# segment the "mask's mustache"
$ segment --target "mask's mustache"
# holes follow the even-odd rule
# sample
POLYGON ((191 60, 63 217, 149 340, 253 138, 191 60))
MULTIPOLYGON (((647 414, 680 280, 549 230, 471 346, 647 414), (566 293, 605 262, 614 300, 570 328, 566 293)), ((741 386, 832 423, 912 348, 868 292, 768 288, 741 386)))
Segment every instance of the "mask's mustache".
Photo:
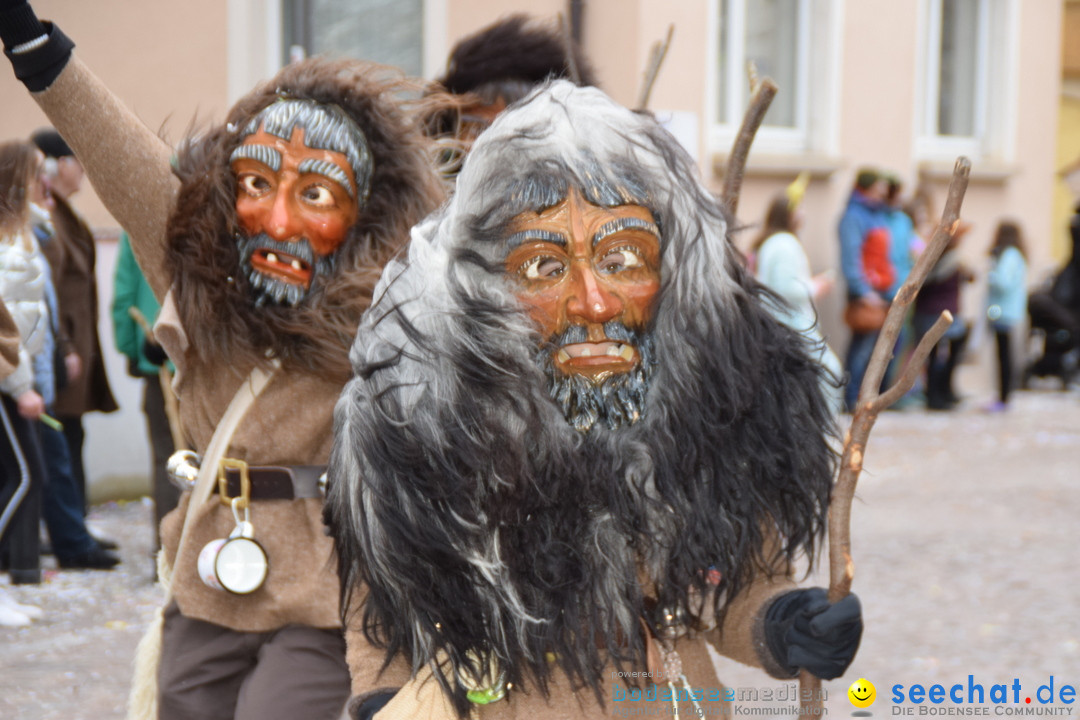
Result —
POLYGON ((256 250, 261 248, 269 251, 282 253, 293 256, 313 266, 317 264, 317 258, 307 238, 301 238, 295 241, 285 242, 279 241, 264 233, 260 233, 252 236, 239 236, 238 243, 242 262, 247 263, 256 250))
MULTIPOLYGON (((606 339, 631 345, 636 347, 644 333, 636 331, 618 321, 609 321, 603 325, 606 339)), ((548 348, 559 348, 567 345, 588 342, 588 336, 587 329, 581 325, 571 325, 562 332, 552 336, 547 342, 548 348)))

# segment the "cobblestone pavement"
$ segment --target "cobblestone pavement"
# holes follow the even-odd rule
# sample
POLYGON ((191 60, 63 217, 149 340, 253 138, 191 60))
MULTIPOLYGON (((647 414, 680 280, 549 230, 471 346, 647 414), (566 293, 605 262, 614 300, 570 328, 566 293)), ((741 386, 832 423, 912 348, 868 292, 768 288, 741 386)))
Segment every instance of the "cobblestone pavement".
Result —
MULTIPOLYGON (((955 413, 889 412, 880 417, 871 439, 853 513, 854 588, 863 602, 866 628, 860 653, 844 678, 826 684, 828 715, 848 718, 853 710, 845 695, 848 684, 863 676, 875 684, 880 698, 870 710, 878 717, 889 716, 892 685, 967 683, 969 674, 986 689, 1018 679, 1029 696, 1053 675, 1057 684, 1080 686, 1080 578, 1076 550, 1080 537, 1080 393, 1038 390, 1018 394, 1009 412, 983 415, 971 401, 955 413)), ((0 628, 0 718, 27 720, 111 720, 123 718, 134 649, 162 596, 152 583, 150 506, 138 501, 97 506, 90 517, 97 532, 120 541, 123 564, 113 572, 49 572, 42 586, 5 588, 23 602, 43 607, 46 618, 25 629, 0 628)), ((775 700, 740 704, 783 717, 791 703, 779 699, 794 688, 727 660, 718 659, 722 679, 736 689, 773 690, 775 700)))

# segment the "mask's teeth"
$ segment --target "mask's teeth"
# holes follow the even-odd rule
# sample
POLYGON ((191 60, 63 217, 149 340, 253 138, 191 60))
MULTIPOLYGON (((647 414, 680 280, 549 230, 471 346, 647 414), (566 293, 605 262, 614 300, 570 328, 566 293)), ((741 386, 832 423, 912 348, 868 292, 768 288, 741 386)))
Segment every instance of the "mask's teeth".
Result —
POLYGON ((299 260, 293 260, 291 264, 292 268, 298 271, 302 271, 302 266, 299 260))
POLYGON ((614 344, 610 344, 605 354, 610 357, 621 357, 621 349, 624 345, 612 343, 614 344))
POLYGON ((275 253, 267 253, 266 260, 270 263, 278 263, 278 258, 275 253))
POLYGON ((620 345, 619 356, 628 361, 632 361, 634 356, 634 352, 633 348, 629 345, 622 344, 624 345, 620 345))
POLYGON ((560 349, 557 355, 557 361, 564 363, 569 362, 570 358, 569 354, 563 349, 560 349))

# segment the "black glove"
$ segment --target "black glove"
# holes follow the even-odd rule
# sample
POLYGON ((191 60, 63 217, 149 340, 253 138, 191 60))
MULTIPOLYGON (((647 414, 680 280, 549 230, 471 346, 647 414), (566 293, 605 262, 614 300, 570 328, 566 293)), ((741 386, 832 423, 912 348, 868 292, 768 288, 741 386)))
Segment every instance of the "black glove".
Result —
POLYGON ((396 691, 382 691, 373 694, 367 697, 361 702, 350 703, 348 717, 352 720, 371 720, 376 713, 384 708, 387 703, 396 695, 396 691))
POLYGON ((168 356, 162 346, 147 338, 143 340, 142 349, 142 353, 149 362, 155 365, 161 365, 166 361, 168 356))
POLYGON ((772 602, 766 613, 764 630, 768 646, 778 664, 793 676, 802 668, 822 679, 833 679, 842 675, 851 662, 858 648, 863 628, 860 603, 856 595, 851 594, 834 604, 828 602, 825 590, 820 588, 810 588, 785 593, 772 602))
POLYGON ((31 92, 38 92, 48 88, 64 68, 69 60, 74 43, 56 27, 52 23, 40 21, 28 3, 23 0, 0 0, 0 40, 3 44, 5 54, 12 63, 16 76, 31 92), (41 45, 31 50, 17 54, 12 52, 13 48, 36 39, 44 35, 48 39, 41 45))
POLYGON ((0 37, 6 50, 32 40, 48 32, 39 20, 30 5, 24 0, 0 0, 0 37))

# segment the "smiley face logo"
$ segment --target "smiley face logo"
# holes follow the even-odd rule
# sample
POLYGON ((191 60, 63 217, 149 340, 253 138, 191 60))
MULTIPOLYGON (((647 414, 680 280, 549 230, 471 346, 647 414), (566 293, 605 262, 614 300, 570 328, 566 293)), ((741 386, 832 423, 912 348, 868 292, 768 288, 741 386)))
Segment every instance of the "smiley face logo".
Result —
POLYGON ((864 678, 860 678, 849 687, 848 692, 849 701, 856 707, 861 708, 866 708, 873 704, 876 699, 876 689, 874 685, 864 678))

